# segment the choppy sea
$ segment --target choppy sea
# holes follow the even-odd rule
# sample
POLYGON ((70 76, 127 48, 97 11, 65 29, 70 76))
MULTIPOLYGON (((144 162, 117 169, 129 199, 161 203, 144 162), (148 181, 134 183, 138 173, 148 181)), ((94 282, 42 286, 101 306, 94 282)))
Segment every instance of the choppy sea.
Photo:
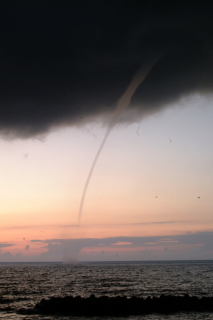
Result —
MULTIPOLYGON (((54 263, 0 263, 0 319, 7 319, 44 320, 56 319, 61 320, 76 319, 89 320, 118 319, 116 318, 57 316, 27 315, 21 315, 16 313, 18 309, 23 307, 28 308, 34 307, 42 298, 49 298, 54 296, 61 297, 68 295, 88 297, 92 294, 98 297, 104 295, 110 296, 125 295, 128 297, 134 296, 141 297, 167 295, 182 295, 186 294, 193 295, 200 297, 205 296, 213 296, 213 261, 157 261, 153 262, 114 262, 68 264, 54 263)), ((140 316, 131 316, 127 318, 130 320, 150 320, 167 319, 171 320, 182 319, 213 319, 213 313, 194 313, 180 313, 169 315, 163 315, 155 314, 140 316)), ((119 320, 127 319, 120 316, 119 320)))

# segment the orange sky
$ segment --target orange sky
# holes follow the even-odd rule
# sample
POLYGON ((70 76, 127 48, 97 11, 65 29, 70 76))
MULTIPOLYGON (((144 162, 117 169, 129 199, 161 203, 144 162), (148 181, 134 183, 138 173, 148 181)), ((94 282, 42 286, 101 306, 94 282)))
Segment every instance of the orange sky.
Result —
POLYGON ((53 132, 39 140, 35 139, 8 141, 0 140, 1 155, 0 208, 0 243, 14 244, 14 246, 1 248, 2 253, 10 251, 13 255, 20 251, 24 255, 35 255, 47 250, 31 244, 30 240, 61 239, 100 238, 127 236, 163 236, 213 230, 212 205, 213 175, 212 168, 213 156, 212 145, 213 129, 211 120, 213 115, 212 103, 208 97, 197 97, 197 105, 191 105, 189 100, 171 109, 167 109, 160 113, 128 126, 117 126, 111 133, 96 166, 86 195, 80 227, 77 226, 79 205, 85 181, 92 162, 105 132, 106 128, 92 123, 80 128, 72 127, 53 132), (26 245, 30 245, 29 249, 25 250, 26 245))

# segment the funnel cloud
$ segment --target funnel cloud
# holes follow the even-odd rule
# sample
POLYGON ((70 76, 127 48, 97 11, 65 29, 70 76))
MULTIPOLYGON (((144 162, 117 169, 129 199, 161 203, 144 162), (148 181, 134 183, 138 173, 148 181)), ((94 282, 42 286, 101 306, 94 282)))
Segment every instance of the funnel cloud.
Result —
POLYGON ((91 167, 85 184, 80 204, 79 213, 79 225, 81 219, 83 207, 84 202, 88 186, 93 172, 98 159, 102 150, 111 131, 114 125, 119 117, 122 113, 129 105, 132 97, 135 92, 139 86, 144 80, 149 73, 154 63, 154 62, 147 68, 141 67, 138 71, 134 76, 126 90, 123 95, 119 98, 115 112, 112 118, 108 128, 105 134, 102 142, 98 150, 91 167))
POLYGON ((129 106, 134 115, 121 120, 129 122, 137 120, 144 116, 160 111, 169 104, 179 101, 183 97, 194 93, 211 94, 213 90, 213 5, 212 1, 142 1, 62 1, 17 1, 9 0, 0 2, 1 19, 0 38, 1 53, 0 68, 0 135, 9 138, 27 138, 45 134, 55 128, 71 125, 78 126, 99 117, 106 124, 106 117, 111 117, 115 110, 117 100, 125 91, 134 73, 143 65, 149 65, 149 61, 161 52, 165 52, 135 93, 129 106))

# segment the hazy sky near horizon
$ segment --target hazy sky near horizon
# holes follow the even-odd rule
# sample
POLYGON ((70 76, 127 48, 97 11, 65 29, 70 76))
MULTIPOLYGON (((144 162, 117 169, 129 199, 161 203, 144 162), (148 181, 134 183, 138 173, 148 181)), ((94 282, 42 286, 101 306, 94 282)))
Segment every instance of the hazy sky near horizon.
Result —
POLYGON ((105 260, 206 259, 213 259, 212 241, 213 229, 212 202, 213 178, 213 125, 212 73, 213 61, 212 21, 209 12, 212 8, 211 2, 196 2, 192 9, 190 4, 169 6, 167 2, 159 8, 157 2, 133 2, 125 5, 93 2, 62 2, 33 1, 29 6, 24 1, 19 4, 12 2, 12 7, 5 3, 1 4, 5 19, 1 35, 3 46, 3 59, 1 63, 0 133, 1 164, 0 169, 0 261, 44 261, 105 260), (141 65, 145 67, 154 59, 158 59, 150 73, 135 93, 128 109, 124 111, 112 130, 97 163, 86 195, 81 222, 78 227, 78 212, 83 189, 90 167, 104 136, 118 100, 141 65))

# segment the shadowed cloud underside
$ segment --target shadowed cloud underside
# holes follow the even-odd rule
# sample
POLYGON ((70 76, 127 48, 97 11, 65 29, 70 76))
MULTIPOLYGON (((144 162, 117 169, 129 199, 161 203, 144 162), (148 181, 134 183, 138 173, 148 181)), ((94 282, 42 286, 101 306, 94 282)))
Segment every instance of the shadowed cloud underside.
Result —
POLYGON ((97 117, 103 118, 115 110, 117 100, 123 93, 141 64, 147 65, 157 55, 164 53, 133 97, 131 107, 134 113, 131 117, 125 117, 120 121, 130 121, 159 110, 169 103, 177 101, 183 96, 193 93, 211 93, 213 88, 213 34, 212 1, 178 2, 133 1, 129 2, 88 1, 29 1, 3 1, 0 5, 2 16, 2 25, 0 33, 1 45, 0 106, 0 133, 8 137, 27 137, 45 133, 59 126, 79 124, 97 117))

